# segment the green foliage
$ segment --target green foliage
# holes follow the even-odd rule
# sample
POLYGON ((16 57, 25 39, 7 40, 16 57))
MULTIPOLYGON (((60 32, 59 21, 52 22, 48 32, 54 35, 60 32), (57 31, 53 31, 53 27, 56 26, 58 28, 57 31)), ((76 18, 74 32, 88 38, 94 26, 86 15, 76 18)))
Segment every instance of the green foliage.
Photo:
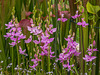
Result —
MULTIPOLYGON (((13 7, 15 7, 15 13, 12 15, 16 15, 14 16, 17 17, 18 21, 23 20, 21 19, 26 19, 26 11, 33 11, 33 14, 30 15, 27 19, 33 18, 31 17, 33 16, 34 18, 34 22, 37 22, 41 19, 41 15, 38 20, 37 16, 38 18, 38 13, 39 15, 41 10, 43 13, 42 15, 44 18, 47 17, 48 13, 50 17, 50 13, 47 12, 48 7, 48 1, 50 1, 50 0, 2 0, 2 1, 0 0, 0 50, 2 50, 2 53, 0 53, 0 61, 3 60, 4 62, 3 67, 6 68, 7 65, 12 62, 13 63, 11 71, 10 69, 5 69, 3 69, 7 71, 7 73, 11 74, 11 73, 15 75, 16 73, 14 69, 18 63, 25 62, 23 66, 21 67, 28 69, 29 69, 29 64, 33 65, 33 62, 29 63, 27 62, 29 58, 29 61, 31 61, 31 58, 22 56, 21 55, 17 57, 18 53, 18 51, 15 46, 14 48, 9 47, 9 40, 6 41, 4 37, 2 36, 6 34, 5 24, 9 22, 10 21, 12 16, 11 15, 13 7), (12 57, 11 58, 8 62, 8 57, 12 57), (34 17, 34 10, 35 12, 36 10, 35 14, 36 13, 34 17), (36 5, 36 9, 32 9, 35 7, 36 5), (36 17, 37 19, 37 21, 35 21, 36 17), (19 58, 23 58, 24 59, 22 59, 19 58)), ((79 40, 80 42, 80 51, 82 52, 82 56, 79 57, 82 58, 83 54, 83 50, 85 50, 86 52, 89 42, 89 37, 90 29, 89 31, 88 26, 85 28, 80 27, 80 28, 70 21, 70 19, 68 19, 68 21, 64 23, 58 22, 57 20, 59 16, 58 15, 58 2, 59 0, 51 0, 51 1, 50 8, 50 12, 55 15, 55 17, 50 18, 50 21, 54 28, 56 27, 58 32, 54 33, 53 37, 55 38, 53 43, 52 44, 52 51, 55 51, 55 58, 58 58, 59 55, 62 49, 61 49, 62 47, 68 45, 65 43, 67 43, 64 38, 68 38, 67 37, 69 34, 70 28, 72 32, 77 30, 76 35, 76 39, 79 44, 79 40), (54 8, 51 9, 51 4, 55 4, 54 8), (70 27, 70 25, 74 25, 70 27), (61 40, 62 44, 60 42, 61 40)), ((88 1, 86 6, 86 10, 83 6, 79 7, 79 11, 81 14, 82 10, 83 9, 84 9, 84 13, 81 15, 87 23, 92 26, 93 25, 87 20, 94 20, 98 18, 99 15, 100 18, 100 6, 95 6, 90 3, 88 1), (88 12, 90 13, 87 13, 88 12), (98 13, 98 16, 97 15, 98 13)), ((34 56, 35 52, 34 52, 33 48, 37 48, 36 47, 33 42, 29 44, 25 44, 23 39, 21 42, 21 46, 24 50, 26 48, 27 51, 30 57, 32 54, 32 58, 34 58, 34 56)), ((62 68, 62 64, 61 66, 59 62, 56 62, 57 66, 54 71, 50 66, 50 69, 50 71, 53 71, 55 75, 61 75, 63 71, 66 73, 68 73, 66 70, 65 72, 62 68)), ((98 37, 95 38, 97 39, 97 47, 99 51, 100 49, 100 29, 98 29, 96 33, 96 37, 97 36, 98 33, 98 37)), ((97 70, 97 74, 96 75, 98 74, 99 70, 98 71, 97 69, 99 69, 99 64, 100 58, 99 60, 100 54, 100 52, 98 52, 97 55, 96 64, 97 70)), ((45 59, 43 67, 46 73, 48 71, 47 68, 47 60, 45 56, 44 60, 45 59)), ((62 2, 61 7, 62 5, 63 4, 67 4, 69 7, 70 8, 69 4, 72 4, 68 2, 68 0, 64 0, 65 1, 61 0, 62 2)), ((79 65, 81 66, 78 66, 82 68, 81 69, 84 69, 83 63, 83 59, 79 59, 82 60, 80 65, 80 62, 79 65)), ((45 23, 46 23, 43 19, 42 21, 42 27, 45 31, 45 23)), ((77 74, 81 71, 80 68, 79 67, 78 72, 76 71, 78 67, 73 67, 77 74)), ((55 60, 50 60, 49 62, 50 65, 51 67, 53 65, 51 63, 55 62, 55 60)), ((81 0, 76 0, 77 2, 73 4, 74 6, 74 4, 78 5, 79 4, 81 0)), ((37 75, 41 75, 41 71, 39 70, 37 70, 37 75)), ((98 27, 100 26, 99 18, 97 22, 96 20, 94 24, 98 22, 98 27)), ((65 6, 60 10, 67 11, 65 6)), ((77 23, 79 19, 75 20, 73 20, 77 23)), ((87 65, 85 64, 86 71, 87 73, 87 69, 86 67, 87 65)), ((37 37, 33 37, 33 40, 37 39, 35 38, 37 37)), ((74 15, 76 10, 75 10, 73 15, 74 15)), ((35 73, 33 72, 31 75, 32 75, 35 73)), ((0 67, 1 69, 1 65, 0 63, 0 67)), ((69 1, 73 1, 71 0, 69 0, 69 1)), ((75 7, 72 8, 75 9, 75 7)), ((23 74, 26 75, 26 73, 23 74)), ((72 75, 74 74, 72 73, 71 73, 72 75)), ((76 59, 75 62, 77 61, 76 59)), ((45 73, 44 75, 46 75, 45 73)), ((73 11, 72 12, 73 14, 73 11)))
POLYGON ((87 3, 86 7, 88 12, 92 14, 98 14, 96 13, 100 10, 100 6, 95 6, 91 4, 88 2, 87 3))

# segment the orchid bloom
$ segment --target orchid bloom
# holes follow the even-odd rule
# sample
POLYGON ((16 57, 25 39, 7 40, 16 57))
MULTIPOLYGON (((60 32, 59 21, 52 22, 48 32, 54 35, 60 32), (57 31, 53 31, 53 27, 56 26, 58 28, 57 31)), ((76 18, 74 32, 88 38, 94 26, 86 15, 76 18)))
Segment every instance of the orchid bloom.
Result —
POLYGON ((71 17, 74 19, 78 18, 78 16, 79 18, 81 14, 78 15, 78 10, 77 10, 75 15, 71 17))
POLYGON ((19 46, 19 53, 26 56, 28 55, 25 53, 26 49, 23 50, 23 52, 21 46, 19 46))
POLYGON ((85 55, 85 57, 83 57, 84 61, 85 59, 87 63, 88 62, 94 60, 96 57, 97 56, 85 55))
POLYGON ((60 21, 64 22, 68 20, 67 18, 63 18, 64 16, 64 14, 62 14, 61 18, 58 18, 57 21, 60 21))
POLYGON ((89 25, 89 24, 84 21, 84 18, 82 18, 82 22, 78 22, 77 25, 82 25, 82 27, 85 27, 89 25))
POLYGON ((25 43, 30 43, 32 40, 32 35, 30 35, 30 36, 26 41, 25 39, 25 43))

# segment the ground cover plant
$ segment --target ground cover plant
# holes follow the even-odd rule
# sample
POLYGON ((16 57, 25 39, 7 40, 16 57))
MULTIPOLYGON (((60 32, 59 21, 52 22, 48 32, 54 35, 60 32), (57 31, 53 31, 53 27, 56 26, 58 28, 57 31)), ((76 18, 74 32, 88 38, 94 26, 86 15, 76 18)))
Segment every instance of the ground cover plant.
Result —
POLYGON ((100 75, 100 1, 98 0, 0 0, 0 52, 0 75, 100 75))

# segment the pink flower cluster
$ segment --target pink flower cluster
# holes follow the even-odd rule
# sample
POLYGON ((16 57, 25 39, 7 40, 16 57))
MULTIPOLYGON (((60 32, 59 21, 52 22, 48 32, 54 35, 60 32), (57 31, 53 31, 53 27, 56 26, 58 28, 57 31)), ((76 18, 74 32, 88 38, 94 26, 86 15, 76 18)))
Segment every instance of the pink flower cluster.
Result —
POLYGON ((31 27, 29 26, 27 26, 29 32, 30 30, 30 33, 33 33, 33 35, 37 35, 41 33, 42 33, 41 24, 38 25, 40 26, 36 26, 32 23, 34 22, 31 22, 31 27))
MULTIPOLYGON (((56 32, 56 28, 52 28, 53 26, 54 25, 49 25, 48 28, 46 24, 46 29, 44 33, 43 30, 41 28, 41 24, 38 25, 40 26, 36 26, 33 24, 32 23, 30 28, 28 25, 27 29, 28 27, 28 32, 29 30, 31 34, 32 32, 32 34, 37 36, 38 40, 34 40, 32 41, 36 44, 40 44, 41 52, 42 53, 38 53, 42 56, 45 56, 43 55, 48 56, 48 50, 50 50, 50 58, 56 57, 55 56, 51 55, 55 53, 51 51, 51 48, 49 44, 54 40, 54 38, 50 38, 50 34, 54 34, 52 33, 56 32)), ((30 42, 32 40, 30 35, 30 38, 24 42, 30 42)), ((33 68, 37 66, 39 64, 35 64, 34 66, 33 64, 33 68)))
POLYGON ((8 27, 5 29, 10 29, 8 33, 5 33, 7 34, 3 36, 7 38, 5 39, 9 38, 13 41, 10 43, 9 43, 12 47, 16 45, 18 42, 19 44, 21 39, 25 39, 27 37, 25 36, 24 36, 20 27, 18 27, 18 24, 13 24, 12 21, 7 24, 4 24, 8 27))
POLYGON ((66 41, 68 41, 67 46, 67 48, 63 49, 63 52, 59 55, 59 59, 57 59, 61 61, 59 62, 62 63, 64 68, 68 68, 68 70, 72 70, 71 69, 72 66, 73 68, 74 64, 70 65, 69 62, 72 56, 80 56, 78 55, 82 52, 77 52, 77 48, 75 47, 79 44, 77 43, 74 41, 73 42, 74 37, 70 37, 72 36, 70 34, 67 39, 65 38, 66 41), (66 64, 65 62, 66 60, 66 64))
POLYGON ((37 58, 39 57, 35 54, 35 56, 34 54, 35 59, 31 59, 32 62, 34 62, 34 65, 33 66, 29 66, 34 69, 38 64, 39 63, 37 62, 42 60, 37 58))
MULTIPOLYGON (((87 62, 94 60, 96 57, 97 56, 92 56, 92 54, 96 51, 98 51, 97 48, 93 48, 92 50, 92 48, 88 48, 87 53, 88 51, 88 56, 86 53, 85 57, 82 58, 87 62)), ((95 42, 93 42, 93 46, 95 46, 95 42)), ((92 45, 89 46, 92 47, 92 45)))
POLYGON ((44 56, 44 55, 48 56, 48 49, 50 48, 50 57, 52 57, 50 58, 55 57, 51 55, 55 53, 53 52, 51 52, 51 47, 49 46, 49 42, 50 44, 54 39, 55 38, 50 38, 50 34, 53 34, 56 30, 56 28, 53 28, 52 30, 53 25, 49 25, 49 28, 46 29, 45 33, 42 32, 40 37, 37 38, 42 40, 41 41, 39 40, 40 41, 34 40, 34 43, 39 44, 41 42, 42 45, 40 47, 42 51, 41 51, 40 55, 44 56))

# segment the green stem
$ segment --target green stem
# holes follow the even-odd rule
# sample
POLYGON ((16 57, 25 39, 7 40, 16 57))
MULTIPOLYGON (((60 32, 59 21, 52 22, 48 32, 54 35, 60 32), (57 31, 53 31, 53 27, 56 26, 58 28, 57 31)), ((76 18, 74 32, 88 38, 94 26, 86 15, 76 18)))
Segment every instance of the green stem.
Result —
POLYGON ((60 31, 60 23, 58 26, 59 33, 58 31, 59 41, 59 54, 61 51, 61 45, 60 40, 61 42, 60 31))
MULTIPOLYGON (((96 69, 95 75, 100 75, 99 73, 100 67, 99 68, 100 63, 99 65, 100 59, 100 51, 96 53, 96 58, 97 56, 96 62, 96 66, 95 71, 96 69)), ((98 46, 96 46, 99 51, 100 49, 100 29, 96 29, 96 45, 98 46)), ((97 22, 97 27, 99 27, 100 25, 100 18, 97 22)))
MULTIPOLYGON (((74 63, 73 61, 74 57, 74 54, 73 54, 71 59, 70 60, 70 65, 74 63)), ((72 71, 70 71, 70 75, 73 75, 72 71)))
POLYGON ((82 26, 80 26, 80 35, 79 33, 80 41, 80 48, 81 52, 80 57, 81 62, 80 60, 81 66, 81 70, 80 71, 83 75, 83 58, 82 60, 83 56, 83 49, 82 45, 83 47, 82 42, 82 26))
MULTIPOLYGON (((88 47, 89 42, 88 38, 89 38, 88 30, 88 26, 85 28, 83 28, 83 44, 84 52, 83 57, 86 53, 86 51, 88 47)), ((86 10, 84 8, 84 12, 82 16, 83 18, 84 16, 84 20, 86 21, 87 24, 88 22, 88 14, 86 10)), ((87 72, 87 67, 86 62, 84 62, 84 68, 85 66, 84 70, 86 74, 87 72)))
POLYGON ((14 74, 14 65, 13 54, 13 46, 12 48, 12 75, 14 74))
MULTIPOLYGON (((50 45, 49 43, 48 54, 48 72, 50 72, 50 64, 51 66, 50 61, 50 45)), ((50 21, 51 19, 50 15, 51 7, 51 0, 49 0, 48 7, 49 9, 48 14, 49 12, 49 16, 48 27, 50 25, 50 21)), ((49 73, 49 75, 50 75, 50 74, 49 73)))
POLYGON ((1 30, 0 32, 0 51, 1 49, 2 53, 0 53, 0 60, 2 60, 6 63, 5 64, 8 62, 5 62, 5 57, 6 59, 5 52, 3 44, 3 41, 1 33, 1 30))
POLYGON ((92 69, 92 62, 90 62, 90 68, 89 75, 91 75, 92 69))
MULTIPOLYGON (((19 51, 18 46, 16 44, 17 49, 18 61, 18 68, 20 68, 20 63, 19 51)), ((20 75, 20 69, 19 70, 19 75, 20 75)))
POLYGON ((55 67, 56 75, 58 74, 57 71, 57 62, 55 67))
POLYGON ((62 38, 63 32, 62 34, 63 30, 62 28, 63 24, 62 26, 62 20, 61 23, 60 28, 61 26, 60 31, 61 31, 60 33, 60 37, 61 49, 62 47, 62 38))
MULTIPOLYGON (((55 27, 58 29, 58 26, 57 25, 58 25, 57 17, 58 18, 58 13, 57 13, 58 12, 58 5, 57 5, 58 2, 57 2, 57 0, 55 0, 55 15, 56 15, 56 19, 54 22, 55 23, 56 20, 56 26, 55 27)), ((58 30, 56 30, 56 32, 55 32, 55 55, 57 56, 57 32, 58 30)), ((54 24, 55 25, 55 24, 54 24)))
MULTIPOLYGON (((50 48, 49 46, 48 53, 48 72, 50 72, 50 48)), ((50 74, 49 73, 49 75, 50 75, 50 74)))
POLYGON ((42 75, 44 75, 44 56, 42 56, 42 75))
MULTIPOLYGON (((82 56, 82 60, 85 55, 84 46, 84 37, 83 26, 82 29, 82 49, 83 47, 82 56)), ((83 59, 83 75, 85 72, 85 61, 83 59)))
POLYGON ((74 71, 75 69, 76 75, 79 75, 77 70, 75 66, 73 67, 74 71))

